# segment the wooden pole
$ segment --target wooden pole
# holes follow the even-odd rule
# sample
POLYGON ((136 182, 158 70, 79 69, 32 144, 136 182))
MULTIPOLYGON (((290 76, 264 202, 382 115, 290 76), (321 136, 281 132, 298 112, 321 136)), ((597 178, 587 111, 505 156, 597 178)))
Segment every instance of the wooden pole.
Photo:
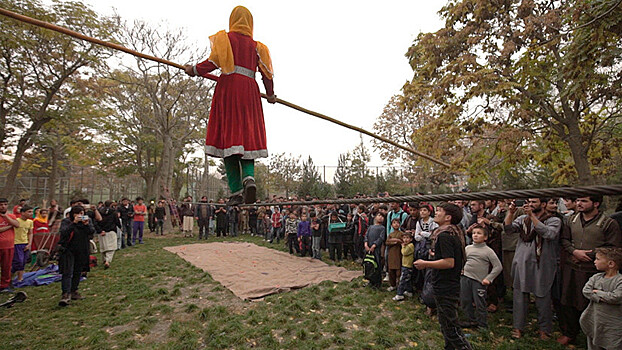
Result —
MULTIPOLYGON (((117 50, 145 59, 161 63, 185 70, 185 66, 174 62, 129 49, 121 45, 90 37, 72 30, 26 16, 1 8, 0 9, 0 14, 23 22, 55 31, 82 40, 90 42, 106 47, 117 50)), ((447 163, 441 161, 407 146, 402 145, 394 141, 361 128, 346 123, 317 112, 312 111, 281 99, 277 98, 276 102, 299 111, 316 117, 359 132, 419 156, 435 163, 447 167, 451 166, 447 163)), ((219 80, 217 76, 211 74, 207 74, 202 76, 215 81, 219 80)), ((261 96, 267 99, 267 95, 262 93, 261 96)))

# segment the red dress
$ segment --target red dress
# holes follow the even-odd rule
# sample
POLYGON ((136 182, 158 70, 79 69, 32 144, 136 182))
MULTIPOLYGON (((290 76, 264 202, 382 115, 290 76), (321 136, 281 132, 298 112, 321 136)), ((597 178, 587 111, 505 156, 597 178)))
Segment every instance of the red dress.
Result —
MULTIPOLYGON (((254 159, 268 156, 264 119, 259 88, 254 78, 238 73, 221 74, 214 92, 207 129, 206 144, 206 153, 211 156, 223 158, 235 155, 241 155, 243 159, 254 159)), ((259 59, 256 49, 257 44, 251 37, 231 31, 228 35, 233 51, 235 66, 246 68, 251 72, 257 72, 259 59)), ((207 60, 196 65, 196 73, 202 76, 218 68, 213 62, 207 60)), ((273 95, 273 88, 272 81, 263 76, 263 80, 267 95, 273 95)))

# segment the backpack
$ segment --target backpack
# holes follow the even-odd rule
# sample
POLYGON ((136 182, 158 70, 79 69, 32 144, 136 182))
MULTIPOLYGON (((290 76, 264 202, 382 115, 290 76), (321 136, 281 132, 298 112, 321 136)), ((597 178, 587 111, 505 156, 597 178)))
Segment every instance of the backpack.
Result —
POLYGON ((374 255, 369 253, 367 253, 363 261, 363 264, 364 278, 371 281, 378 268, 378 263, 377 263, 374 255))
POLYGON ((423 270, 425 275, 424 282, 420 297, 422 303, 428 307, 432 308, 436 308, 436 303, 434 298, 434 294, 433 285, 431 279, 432 269, 423 270))

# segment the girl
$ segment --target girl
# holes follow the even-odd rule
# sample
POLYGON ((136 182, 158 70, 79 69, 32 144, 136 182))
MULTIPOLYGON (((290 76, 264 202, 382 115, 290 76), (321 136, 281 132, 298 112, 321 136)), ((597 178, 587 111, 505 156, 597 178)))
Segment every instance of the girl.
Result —
POLYGON ((224 159, 229 188, 232 194, 227 205, 232 206, 244 203, 250 204, 256 202, 256 187, 254 177, 254 159, 268 157, 264 120, 259 89, 255 79, 255 71, 260 70, 269 103, 276 103, 276 97, 273 90, 273 73, 270 55, 267 46, 253 39, 253 18, 249 10, 242 6, 237 6, 232 11, 229 21, 229 32, 221 31, 210 37, 211 51, 210 58, 194 66, 186 66, 185 72, 191 76, 205 76, 216 68, 222 71, 215 89, 207 129, 205 154, 224 159))

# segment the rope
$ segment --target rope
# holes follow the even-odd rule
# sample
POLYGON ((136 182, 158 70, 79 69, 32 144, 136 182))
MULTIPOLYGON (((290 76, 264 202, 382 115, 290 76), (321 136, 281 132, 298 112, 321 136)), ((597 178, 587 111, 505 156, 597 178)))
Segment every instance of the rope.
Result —
MULTIPOLYGON (((469 193, 464 192, 447 194, 416 195, 385 197, 363 198, 315 200, 311 201, 295 201, 275 203, 258 203, 243 206, 253 206, 276 205, 282 206, 301 205, 332 204, 359 204, 382 203, 389 203, 396 202, 400 203, 411 202, 433 202, 459 200, 515 199, 532 198, 543 198, 560 197, 567 198, 572 197, 576 198, 597 195, 622 195, 622 185, 600 185, 596 186, 553 188, 542 189, 520 190, 492 191, 469 193)), ((209 203, 215 206, 225 206, 225 204, 209 203)), ((205 204, 198 202, 191 202, 194 204, 205 204)))
MULTIPOLYGON (((1 8, 0 9, 0 14, 23 22, 51 30, 82 40, 120 51, 145 59, 161 63, 181 69, 185 71, 185 66, 174 62, 142 53, 117 44, 90 37, 85 35, 63 27, 26 16, 1 8)), ((310 115, 359 132, 414 154, 445 167, 451 167, 448 163, 438 160, 433 157, 418 151, 410 147, 402 145, 394 141, 361 128, 346 123, 317 112, 312 111, 299 106, 284 100, 277 98, 275 102, 310 115)), ((202 76, 217 82, 219 77, 211 74, 207 74, 202 76)), ((267 95, 262 93, 261 96, 267 99, 267 95)))

